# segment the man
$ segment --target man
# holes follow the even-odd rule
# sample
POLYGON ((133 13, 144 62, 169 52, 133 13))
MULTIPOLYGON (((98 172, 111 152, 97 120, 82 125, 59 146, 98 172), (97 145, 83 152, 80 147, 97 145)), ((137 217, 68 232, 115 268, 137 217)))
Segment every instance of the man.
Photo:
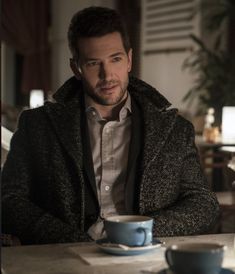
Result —
POLYGON ((3 231, 18 236, 24 244, 85 241, 102 237, 103 219, 109 216, 119 214, 138 214, 152 216, 154 220, 154 236, 190 235, 206 232, 214 223, 218 214, 218 204, 215 197, 209 190, 200 167, 198 154, 194 144, 194 133, 192 125, 176 113, 177 109, 168 109, 170 103, 152 87, 142 81, 130 76, 132 61, 132 54, 127 35, 119 16, 114 10, 100 7, 90 7, 75 14, 71 22, 68 33, 69 45, 72 53, 71 66, 75 76, 68 80, 54 95, 55 103, 47 102, 43 107, 23 112, 19 120, 19 126, 12 140, 11 149, 2 174, 3 231))

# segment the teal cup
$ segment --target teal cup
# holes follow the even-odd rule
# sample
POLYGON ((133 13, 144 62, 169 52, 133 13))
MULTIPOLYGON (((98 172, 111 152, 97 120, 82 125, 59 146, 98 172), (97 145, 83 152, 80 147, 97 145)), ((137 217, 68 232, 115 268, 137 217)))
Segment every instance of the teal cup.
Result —
POLYGON ((214 243, 184 243, 177 245, 173 245, 167 248, 165 253, 165 257, 170 269, 176 274, 219 274, 221 270, 223 258, 224 254, 225 246, 220 244, 214 243))
POLYGON ((152 243, 152 239, 153 219, 149 217, 145 216, 137 215, 120 215, 116 216, 109 217, 104 220, 104 227, 108 240, 112 243, 121 244, 129 246, 144 246, 148 245, 152 243))

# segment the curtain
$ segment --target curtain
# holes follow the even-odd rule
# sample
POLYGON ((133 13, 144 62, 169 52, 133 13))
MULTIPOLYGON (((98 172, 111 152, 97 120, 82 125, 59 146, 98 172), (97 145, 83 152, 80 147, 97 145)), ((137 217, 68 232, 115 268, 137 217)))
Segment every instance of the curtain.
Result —
POLYGON ((48 32, 50 21, 50 0, 2 0, 2 11, 1 38, 18 53, 22 55, 23 57, 21 88, 22 93, 27 94, 33 89, 41 89, 45 92, 50 91, 51 87, 51 76, 50 78, 51 71, 50 48, 48 38, 48 32))

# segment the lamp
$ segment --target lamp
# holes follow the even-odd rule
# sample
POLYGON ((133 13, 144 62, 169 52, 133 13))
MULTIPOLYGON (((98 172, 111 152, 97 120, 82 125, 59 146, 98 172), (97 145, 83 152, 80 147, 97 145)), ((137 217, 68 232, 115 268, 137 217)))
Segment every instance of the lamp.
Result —
POLYGON ((43 105, 44 103, 44 95, 43 90, 35 89, 30 91, 30 108, 35 108, 43 105))
POLYGON ((227 107, 223 107, 222 112, 222 139, 223 143, 235 143, 235 107, 229 106, 225 106, 227 107))

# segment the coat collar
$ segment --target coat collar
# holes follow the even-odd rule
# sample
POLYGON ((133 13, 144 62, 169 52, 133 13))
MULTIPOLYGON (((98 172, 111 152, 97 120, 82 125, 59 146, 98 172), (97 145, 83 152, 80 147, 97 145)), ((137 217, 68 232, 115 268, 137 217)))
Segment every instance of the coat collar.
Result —
POLYGON ((177 109, 168 109, 171 105, 168 100, 155 89, 146 83, 138 79, 132 77, 130 80, 129 90, 133 98, 139 106, 142 119, 143 133, 143 153, 142 157, 143 161, 143 170, 146 170, 151 161, 154 161, 167 140, 167 138, 171 131, 175 123, 177 115, 177 109))
MULTIPOLYGON (((142 100, 142 98, 146 98, 153 103, 158 110, 162 110, 167 108, 171 105, 167 99, 154 88, 148 84, 143 81, 132 76, 130 76, 129 81, 128 89, 132 95, 139 98, 139 100, 142 100)), ((61 86, 53 96, 53 99, 57 102, 61 104, 65 104, 72 100, 78 100, 79 96, 79 91, 81 94, 82 88, 82 83, 73 76, 65 82, 63 86, 61 86)))
POLYGON ((130 76, 128 90, 132 96, 134 96, 138 101, 143 102, 151 102, 151 103, 154 107, 156 109, 159 111, 166 109, 171 106, 171 105, 167 99, 154 88, 150 85, 143 81, 132 76, 130 76))

